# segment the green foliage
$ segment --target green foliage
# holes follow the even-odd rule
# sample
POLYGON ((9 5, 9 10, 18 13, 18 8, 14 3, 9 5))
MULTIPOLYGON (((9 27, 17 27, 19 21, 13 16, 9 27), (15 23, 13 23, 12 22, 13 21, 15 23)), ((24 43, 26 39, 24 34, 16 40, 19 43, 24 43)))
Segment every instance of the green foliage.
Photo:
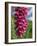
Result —
POLYGON ((29 23, 27 31, 24 36, 24 38, 32 38, 32 21, 29 21, 29 23))
POLYGON ((16 33, 15 27, 15 23, 13 22, 15 22, 14 17, 13 15, 11 18, 11 39, 13 39, 17 38, 16 33))
MULTIPOLYGON (((16 17, 12 16, 11 19, 11 39, 17 39, 21 37, 19 37, 16 35, 16 31, 15 27, 16 27, 15 23, 15 19, 14 18, 16 17)), ((26 33, 24 33, 24 36, 22 38, 32 38, 32 21, 29 21, 29 23, 26 33)))

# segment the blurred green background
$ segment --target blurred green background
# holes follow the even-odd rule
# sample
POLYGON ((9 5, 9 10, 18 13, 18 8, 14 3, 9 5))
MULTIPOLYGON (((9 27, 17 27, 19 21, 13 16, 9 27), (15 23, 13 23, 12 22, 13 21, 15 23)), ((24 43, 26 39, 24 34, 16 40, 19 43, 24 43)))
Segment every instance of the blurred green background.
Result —
MULTIPOLYGON (((11 16, 11 39, 22 39, 16 35, 16 31, 15 26, 16 28, 15 21, 15 16, 11 16)), ((25 32, 22 38, 23 39, 27 39, 32 38, 32 21, 29 21, 28 30, 27 28, 26 34, 25 32)))

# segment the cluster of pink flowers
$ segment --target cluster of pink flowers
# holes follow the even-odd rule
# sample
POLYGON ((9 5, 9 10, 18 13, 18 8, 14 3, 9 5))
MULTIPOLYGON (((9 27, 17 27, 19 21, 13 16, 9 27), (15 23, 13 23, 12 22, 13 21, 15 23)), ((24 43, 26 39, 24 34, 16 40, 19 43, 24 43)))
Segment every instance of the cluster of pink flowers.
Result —
POLYGON ((18 30, 17 32, 16 32, 19 37, 22 37, 23 35, 26 31, 28 26, 28 22, 26 18, 28 12, 28 8, 20 7, 18 7, 14 10, 16 11, 15 16, 16 14, 16 26, 18 30))

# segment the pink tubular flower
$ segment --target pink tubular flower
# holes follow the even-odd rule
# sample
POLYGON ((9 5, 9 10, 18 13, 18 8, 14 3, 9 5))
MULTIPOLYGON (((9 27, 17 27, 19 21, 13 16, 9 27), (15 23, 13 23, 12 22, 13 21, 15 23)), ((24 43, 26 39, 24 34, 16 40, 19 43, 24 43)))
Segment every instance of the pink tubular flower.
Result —
POLYGON ((28 26, 28 20, 26 20, 26 17, 28 12, 28 8, 21 7, 17 7, 16 9, 15 7, 16 14, 15 15, 17 19, 16 18, 17 22, 16 20, 16 25, 18 29, 18 31, 16 32, 18 36, 22 37, 24 33, 25 33, 28 26))

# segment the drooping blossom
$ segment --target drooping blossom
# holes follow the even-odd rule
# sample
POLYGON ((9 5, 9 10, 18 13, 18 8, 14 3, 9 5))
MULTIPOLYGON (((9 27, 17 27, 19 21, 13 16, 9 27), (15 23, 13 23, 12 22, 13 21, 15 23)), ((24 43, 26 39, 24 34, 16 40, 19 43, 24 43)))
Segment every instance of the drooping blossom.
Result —
POLYGON ((28 26, 28 20, 26 18, 28 12, 28 8, 21 7, 17 7, 16 9, 15 7, 16 14, 15 12, 16 20, 16 25, 17 29, 18 29, 16 33, 19 37, 23 37, 23 35, 26 31, 28 26))

